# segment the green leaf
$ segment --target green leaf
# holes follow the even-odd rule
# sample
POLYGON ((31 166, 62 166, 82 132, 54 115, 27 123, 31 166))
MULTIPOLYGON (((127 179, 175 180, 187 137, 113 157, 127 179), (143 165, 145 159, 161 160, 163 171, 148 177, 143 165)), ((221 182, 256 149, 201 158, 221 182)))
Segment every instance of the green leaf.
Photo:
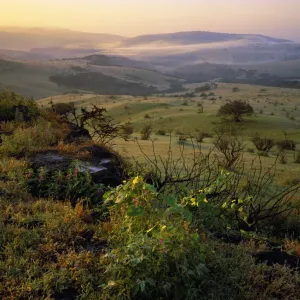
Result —
POLYGON ((158 192, 157 191, 156 188, 152 185, 144 183, 143 186, 143 190, 148 190, 154 193, 158 192))
POLYGON ((222 206, 223 209, 226 209, 227 207, 227 203, 225 201, 222 206))
POLYGON ((134 217, 139 216, 143 216, 144 214, 144 208, 142 207, 137 207, 134 205, 129 205, 128 210, 127 212, 128 216, 134 217))
POLYGON ((142 294, 145 290, 145 281, 144 280, 140 282, 140 286, 142 294))
POLYGON ((296 253, 295 249, 290 249, 287 253, 290 255, 295 255, 296 253))
POLYGON ((128 229, 130 227, 127 226, 121 229, 122 234, 123 233, 125 233, 128 229))
POLYGON ((192 220, 192 213, 185 209, 183 211, 183 215, 187 221, 191 222, 192 220))
POLYGON ((169 195, 165 197, 164 198, 164 199, 170 207, 175 207, 177 204, 177 200, 175 196, 173 195, 169 195))

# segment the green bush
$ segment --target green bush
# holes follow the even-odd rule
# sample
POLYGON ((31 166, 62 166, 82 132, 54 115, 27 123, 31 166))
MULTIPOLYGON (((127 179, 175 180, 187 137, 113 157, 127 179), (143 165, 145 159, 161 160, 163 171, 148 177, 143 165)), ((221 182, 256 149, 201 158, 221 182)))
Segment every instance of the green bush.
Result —
POLYGON ((149 140, 151 136, 152 132, 152 125, 150 124, 146 124, 141 130, 141 139, 144 140, 149 140))
POLYGON ((258 134, 255 134, 252 138, 251 140, 254 145, 258 151, 265 153, 268 153, 272 148, 275 144, 275 143, 274 139, 266 137, 262 137, 258 134))
POLYGON ((29 190, 33 196, 43 198, 51 198, 55 200, 60 200, 62 199, 67 200, 74 204, 82 199, 88 200, 92 204, 98 205, 101 204, 102 197, 105 191, 104 185, 94 183, 89 172, 83 172, 80 169, 80 162, 74 161, 66 172, 58 171, 50 174, 46 168, 42 168, 35 172, 30 169, 25 172, 24 181, 25 185, 29 190))
POLYGON ((163 129, 159 129, 156 133, 156 135, 165 136, 166 135, 166 131, 163 129))
POLYGON ((282 140, 276 142, 276 146, 278 147, 279 151, 283 151, 288 150, 294 151, 296 147, 296 142, 292 140, 286 139, 282 140))
POLYGON ((43 120, 39 120, 34 126, 26 128, 18 128, 14 131, 12 135, 8 136, 2 135, 2 144, 0 147, 0 153, 10 156, 15 156, 21 154, 27 154, 33 151, 41 150, 54 144, 57 142, 57 138, 55 132, 50 123, 46 122, 43 120))
POLYGON ((104 287, 105 299, 117 299, 121 298, 134 299, 197 299, 201 291, 201 284, 205 279, 208 271, 205 265, 205 246, 201 243, 199 235, 189 224, 191 215, 182 205, 178 204, 175 197, 171 196, 161 200, 153 187, 145 183, 141 177, 136 177, 111 192, 106 196, 109 207, 112 226, 110 233, 110 243, 112 248, 102 260, 108 264, 106 268, 106 279, 104 287))
POLYGON ((28 118, 33 118, 37 116, 38 114, 38 108, 35 102, 32 98, 26 98, 18 95, 8 90, 3 90, 5 91, 0 92, 0 121, 12 121, 22 117, 20 112, 18 116, 16 110, 17 105, 18 106, 25 106, 28 110, 28 118))

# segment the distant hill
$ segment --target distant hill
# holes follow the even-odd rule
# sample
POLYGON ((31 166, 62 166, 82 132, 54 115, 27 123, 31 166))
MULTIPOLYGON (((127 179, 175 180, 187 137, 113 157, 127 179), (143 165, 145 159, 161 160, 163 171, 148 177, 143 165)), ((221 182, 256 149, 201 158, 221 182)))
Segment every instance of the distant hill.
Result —
POLYGON ((159 44, 182 45, 189 45, 201 43, 210 43, 230 41, 235 41, 239 40, 244 39, 248 40, 254 43, 283 43, 290 42, 289 40, 273 38, 268 36, 261 35, 247 34, 242 34, 220 33, 216 32, 196 31, 192 31, 188 32, 180 32, 163 34, 159 34, 143 35, 132 38, 127 39, 122 42, 122 46, 127 47, 139 46, 147 44, 159 44))
POLYGON ((123 41, 125 38, 121 36, 109 34, 81 32, 63 29, 28 28, 14 27, 0 27, 0 40, 2 49, 25 50, 29 50, 35 48, 49 48, 57 47, 80 48, 98 48, 104 45, 109 45, 123 41))
POLYGON ((96 55, 89 55, 84 57, 71 59, 69 60, 72 60, 84 62, 91 65, 106 66, 131 67, 130 68, 151 69, 151 65, 149 63, 141 61, 137 61, 132 59, 120 56, 95 54, 96 55))

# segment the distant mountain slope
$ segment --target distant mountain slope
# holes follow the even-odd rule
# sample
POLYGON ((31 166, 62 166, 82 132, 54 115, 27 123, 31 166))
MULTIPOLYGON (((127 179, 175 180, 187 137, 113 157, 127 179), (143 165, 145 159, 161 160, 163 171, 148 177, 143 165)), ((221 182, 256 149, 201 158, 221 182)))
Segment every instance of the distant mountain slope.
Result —
MULTIPOLYGON (((101 94, 118 94, 145 95, 157 92, 175 92, 183 90, 182 84, 185 80, 179 80, 173 77, 165 75, 155 71, 139 68, 105 65, 88 63, 79 59, 44 61, 23 61, 0 59, 0 87, 4 88, 8 87, 17 92, 27 96, 32 96, 35 98, 41 98, 81 89, 87 92, 95 92, 101 94)), ((130 63, 134 63, 134 61, 124 59, 124 61, 130 63)), ((105 60, 105 56, 100 57, 105 60)))
POLYGON ((110 55, 95 54, 93 55, 89 55, 84 57, 71 59, 70 60, 82 62, 92 65, 105 66, 112 66, 125 67, 136 68, 147 69, 151 69, 151 65, 149 63, 141 61, 137 61, 132 59, 120 56, 110 55))
POLYGON ((97 48, 103 45, 118 43, 124 40, 125 38, 121 36, 109 34, 81 32, 63 29, 50 29, 38 28, 0 27, 0 41, 2 49, 27 50, 34 48, 63 47, 86 48, 97 48))
POLYGON ((126 47, 130 47, 156 43, 159 44, 182 45, 188 45, 202 43, 208 43, 219 42, 232 41, 244 39, 250 40, 252 42, 259 42, 280 43, 291 42, 283 39, 279 39, 261 35, 245 34, 217 33, 219 32, 193 31, 189 32, 180 32, 163 34, 159 34, 143 35, 132 38, 127 39, 122 42, 122 46, 126 47))

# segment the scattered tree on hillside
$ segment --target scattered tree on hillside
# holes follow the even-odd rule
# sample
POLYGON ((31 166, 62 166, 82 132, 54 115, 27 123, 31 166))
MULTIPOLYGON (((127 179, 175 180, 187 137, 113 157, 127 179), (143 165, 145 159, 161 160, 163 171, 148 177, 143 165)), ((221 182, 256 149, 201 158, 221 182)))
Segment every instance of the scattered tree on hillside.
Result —
POLYGON ((128 123, 127 123, 122 126, 123 134, 125 139, 128 139, 130 135, 132 135, 134 131, 134 127, 128 123))
POLYGON ((141 139, 144 140, 149 140, 152 133, 152 125, 150 124, 146 124, 141 130, 141 139))
POLYGON ((220 163, 224 168, 228 169, 233 167, 239 160, 242 157, 244 149, 244 145, 243 141, 238 138, 222 131, 221 132, 217 132, 217 134, 214 139, 213 143, 216 149, 221 153, 223 157, 223 161, 220 161, 220 163))
POLYGON ((240 122, 244 119, 241 118, 245 115, 250 115, 254 114, 254 111, 252 106, 248 103, 244 101, 240 100, 234 100, 236 101, 231 101, 221 106, 218 112, 218 115, 223 116, 232 116, 234 121, 236 122, 240 122))
POLYGON ((105 115, 107 109, 93 105, 91 109, 82 108, 78 110, 74 105, 69 105, 68 107, 61 116, 65 119, 65 121, 73 123, 80 128, 84 128, 88 129, 92 138, 96 141, 100 143, 105 145, 112 144, 113 140, 120 135, 120 129, 123 127, 116 123, 110 116, 105 115))
POLYGON ((263 137, 259 135, 261 134, 256 133, 251 139, 252 142, 258 151, 261 151, 265 153, 268 153, 272 148, 275 144, 275 143, 274 139, 267 137, 263 137))

